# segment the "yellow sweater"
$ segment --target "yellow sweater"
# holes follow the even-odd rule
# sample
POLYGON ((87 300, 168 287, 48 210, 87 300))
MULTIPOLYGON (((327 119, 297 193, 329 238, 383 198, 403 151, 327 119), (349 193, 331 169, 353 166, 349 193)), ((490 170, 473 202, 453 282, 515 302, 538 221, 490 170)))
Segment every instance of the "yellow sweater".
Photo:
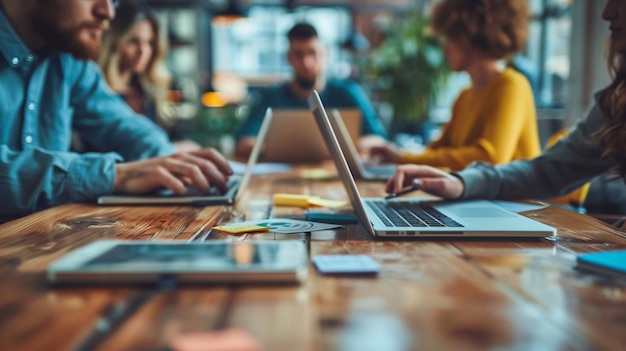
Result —
POLYGON ((473 161, 483 161, 495 164, 506 163, 516 159, 527 159, 537 157, 541 152, 532 90, 526 78, 519 73, 509 68, 497 77, 484 90, 476 91, 470 87, 460 94, 453 107, 451 119, 443 128, 441 137, 427 146, 422 154, 402 154, 402 163, 426 164, 431 166, 448 168, 454 171, 463 169, 473 161))

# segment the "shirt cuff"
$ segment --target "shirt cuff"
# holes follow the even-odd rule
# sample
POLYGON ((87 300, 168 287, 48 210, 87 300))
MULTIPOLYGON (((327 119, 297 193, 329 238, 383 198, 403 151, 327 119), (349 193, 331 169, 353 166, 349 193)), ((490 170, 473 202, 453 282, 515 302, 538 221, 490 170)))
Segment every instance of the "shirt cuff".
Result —
POLYGON ((404 151, 400 153, 400 163, 417 163, 419 162, 415 162, 418 158, 419 155, 417 154, 405 151, 404 151))
POLYGON ((119 154, 113 153, 100 154, 88 153, 75 158, 71 163, 68 172, 68 188, 70 202, 92 202, 96 200, 98 196, 112 193, 114 188, 115 174, 115 163, 123 161, 123 159, 119 154))
POLYGON ((500 179, 496 170, 492 165, 485 163, 477 162, 472 164, 462 171, 450 173, 453 175, 461 179, 464 184, 464 192, 461 197, 461 199, 472 199, 483 198, 490 199, 495 197, 500 183, 500 179))

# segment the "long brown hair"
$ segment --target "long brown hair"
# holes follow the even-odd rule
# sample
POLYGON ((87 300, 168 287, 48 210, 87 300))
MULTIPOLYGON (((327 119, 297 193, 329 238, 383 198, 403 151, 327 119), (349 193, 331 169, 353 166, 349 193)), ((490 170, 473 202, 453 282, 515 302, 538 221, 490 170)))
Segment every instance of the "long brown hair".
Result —
POLYGON ((114 91, 121 93, 125 85, 121 81, 119 69, 119 47, 127 38, 134 25, 138 22, 146 20, 150 23, 155 35, 155 41, 152 57, 145 72, 141 73, 135 78, 149 98, 155 102, 157 107, 157 115, 161 109, 161 104, 165 101, 171 78, 170 74, 165 65, 164 60, 166 52, 165 38, 161 30, 160 24, 154 13, 143 2, 136 0, 121 1, 116 13, 116 17, 111 23, 110 29, 104 33, 102 51, 97 61, 102 68, 105 78, 114 91))
POLYGON ((600 132, 600 144, 603 148, 603 156, 614 158, 617 163, 617 171, 620 177, 626 181, 626 73, 626 64, 623 53, 617 52, 612 46, 609 49, 608 60, 609 70, 613 79, 612 83, 606 88, 601 91, 599 95, 599 106, 606 121, 604 128, 600 132))

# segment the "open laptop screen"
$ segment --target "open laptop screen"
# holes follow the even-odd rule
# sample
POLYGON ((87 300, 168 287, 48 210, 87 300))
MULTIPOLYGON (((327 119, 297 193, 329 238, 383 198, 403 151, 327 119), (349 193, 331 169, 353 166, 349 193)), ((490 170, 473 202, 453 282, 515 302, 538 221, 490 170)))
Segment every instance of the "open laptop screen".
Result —
MULTIPOLYGON (((272 114, 272 122, 267 133, 265 148, 262 159, 266 162, 309 163, 319 162, 330 158, 327 146, 322 137, 310 110, 302 109, 273 109, 272 114)), ((361 111, 352 109, 340 110, 342 119, 353 141, 357 143, 361 130, 361 111)))

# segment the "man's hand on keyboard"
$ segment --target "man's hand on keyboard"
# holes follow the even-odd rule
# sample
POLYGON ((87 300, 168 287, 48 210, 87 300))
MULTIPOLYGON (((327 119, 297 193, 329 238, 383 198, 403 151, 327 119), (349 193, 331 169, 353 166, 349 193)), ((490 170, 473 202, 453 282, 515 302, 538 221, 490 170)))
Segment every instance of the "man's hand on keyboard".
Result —
POLYGON ((207 148, 194 151, 182 152, 167 156, 132 162, 116 164, 116 173, 114 187, 114 193, 139 194, 149 192, 162 187, 172 190, 176 195, 185 195, 188 186, 197 187, 202 193, 209 194, 211 185, 217 187, 220 191, 225 192, 227 179, 233 173, 227 161, 219 152, 212 148, 207 148))

